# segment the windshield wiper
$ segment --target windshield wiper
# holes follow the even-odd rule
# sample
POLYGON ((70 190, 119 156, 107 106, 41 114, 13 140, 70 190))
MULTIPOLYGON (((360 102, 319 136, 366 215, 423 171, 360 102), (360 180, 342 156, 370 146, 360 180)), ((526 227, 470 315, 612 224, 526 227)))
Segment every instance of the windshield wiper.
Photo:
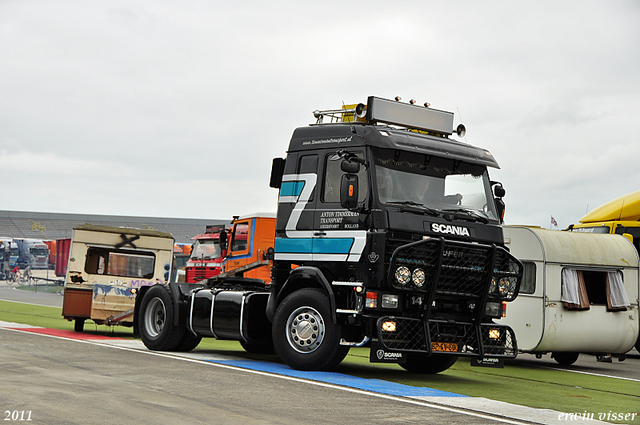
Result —
POLYGON ((416 207, 418 210, 409 209, 411 210, 405 210, 404 208, 400 208, 402 212, 406 211, 426 213, 433 216, 439 216, 441 215, 440 211, 428 207, 423 204, 412 201, 390 201, 386 204, 400 205, 404 207, 408 206, 409 207, 416 207))
POLYGON ((479 221, 485 224, 489 223, 489 219, 485 216, 480 214, 479 212, 474 210, 461 208, 462 209, 444 209, 443 211, 454 214, 458 218, 465 219, 471 219, 471 221, 479 221))

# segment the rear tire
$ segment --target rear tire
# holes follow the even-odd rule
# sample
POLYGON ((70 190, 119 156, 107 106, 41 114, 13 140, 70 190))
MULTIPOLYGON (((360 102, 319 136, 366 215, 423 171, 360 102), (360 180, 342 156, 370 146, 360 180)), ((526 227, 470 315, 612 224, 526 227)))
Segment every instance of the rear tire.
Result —
POLYGON ((580 354, 576 352, 553 352, 552 357, 555 361, 561 365, 566 366, 570 365, 576 362, 580 354))
POLYGON ((418 353, 407 353, 407 362, 399 365, 409 372, 419 374, 434 374, 445 371, 455 364, 458 359, 458 356, 450 355, 439 355, 437 354, 429 356, 418 353))
POLYGON ((349 346, 340 345, 341 327, 332 322, 330 301, 323 291, 313 288, 305 288, 292 293, 285 298, 275 312, 272 332, 275 351, 286 364, 295 369, 312 371, 317 370, 327 370, 331 369, 341 362, 349 351, 349 346))
POLYGON ((173 297, 170 289, 167 285, 155 284, 145 294, 140 305, 140 310, 138 316, 138 327, 141 338, 146 347, 152 350, 163 351, 176 351, 183 343, 186 348, 192 344, 187 344, 184 340, 187 329, 173 324, 175 312, 175 307, 173 297))

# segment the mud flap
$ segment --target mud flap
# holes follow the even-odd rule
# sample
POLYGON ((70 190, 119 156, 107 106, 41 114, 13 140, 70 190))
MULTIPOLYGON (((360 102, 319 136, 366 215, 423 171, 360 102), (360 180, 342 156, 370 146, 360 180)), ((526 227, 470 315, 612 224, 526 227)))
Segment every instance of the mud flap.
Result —
POLYGON ((387 349, 382 346, 379 341, 375 340, 371 340, 370 357, 370 362, 375 363, 391 363, 402 364, 406 363, 407 359, 405 352, 393 351, 387 349))

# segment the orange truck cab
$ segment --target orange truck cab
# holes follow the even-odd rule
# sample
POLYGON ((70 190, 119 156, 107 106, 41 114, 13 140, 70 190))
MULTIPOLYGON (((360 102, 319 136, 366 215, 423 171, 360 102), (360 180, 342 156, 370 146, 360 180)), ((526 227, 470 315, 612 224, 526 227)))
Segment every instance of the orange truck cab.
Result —
POLYGON ((227 256, 223 262, 223 271, 228 275, 232 275, 260 279, 266 283, 270 283, 270 261, 273 255, 274 239, 276 224, 276 217, 274 213, 263 213, 242 217, 234 217, 226 243, 223 236, 222 246, 227 245, 227 256))

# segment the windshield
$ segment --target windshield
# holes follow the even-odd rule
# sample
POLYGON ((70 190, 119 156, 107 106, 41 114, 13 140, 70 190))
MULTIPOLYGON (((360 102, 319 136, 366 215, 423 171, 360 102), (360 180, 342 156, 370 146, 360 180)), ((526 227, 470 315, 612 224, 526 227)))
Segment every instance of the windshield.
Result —
POLYGON ((375 176, 379 202, 389 205, 409 205, 428 208, 443 212, 466 214, 494 220, 498 219, 487 173, 485 167, 428 155, 383 149, 374 149, 375 176))
POLYGON ((191 258, 196 259, 216 259, 221 257, 221 252, 218 240, 208 239, 210 240, 197 240, 192 251, 191 258))

